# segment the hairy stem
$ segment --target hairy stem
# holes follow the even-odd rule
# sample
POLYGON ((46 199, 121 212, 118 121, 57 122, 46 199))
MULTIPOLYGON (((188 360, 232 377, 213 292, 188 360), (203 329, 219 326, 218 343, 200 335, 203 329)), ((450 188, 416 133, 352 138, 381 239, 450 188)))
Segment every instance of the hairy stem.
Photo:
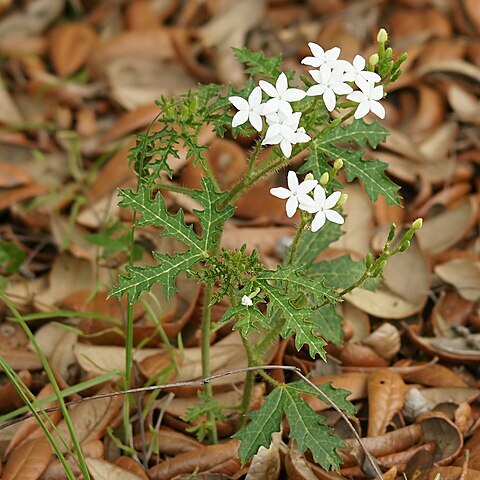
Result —
MULTIPOLYGON (((201 328, 201 339, 202 361, 202 376, 207 377, 211 376, 210 355, 211 323, 211 305, 213 294, 213 280, 209 280, 206 284, 204 294, 201 328)), ((210 442, 215 444, 218 443, 218 438, 216 426, 216 419, 213 412, 208 412, 208 419, 212 426, 210 442)), ((205 393, 211 398, 213 398, 213 391, 212 386, 209 382, 204 385, 205 393)))

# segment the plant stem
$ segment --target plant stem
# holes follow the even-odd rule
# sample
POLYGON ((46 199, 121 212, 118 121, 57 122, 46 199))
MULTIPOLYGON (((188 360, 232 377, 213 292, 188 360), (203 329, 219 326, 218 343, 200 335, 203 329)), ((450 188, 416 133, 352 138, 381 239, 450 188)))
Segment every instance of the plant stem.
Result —
POLYGON ((164 190, 187 195, 191 195, 192 193, 192 189, 173 184, 165 183, 156 183, 152 185, 152 189, 155 190, 164 190))
POLYGON ((300 240, 302 235, 305 230, 307 223, 302 214, 302 220, 297 230, 289 251, 288 259, 286 265, 289 266, 293 263, 294 258, 299 245, 300 240))
POLYGON ((60 408, 77 456, 79 467, 85 479, 86 480, 90 480, 90 476, 80 444, 72 421, 68 411, 61 391, 59 387, 54 374, 45 355, 38 344, 33 334, 19 312, 1 289, 0 291, 0 297, 14 315, 34 347, 36 352, 39 357, 48 379, 52 386, 60 408))
MULTIPOLYGON (((213 294, 213 280, 209 280, 206 284, 204 294, 201 328, 201 340, 202 362, 202 376, 208 378, 211 374, 210 357, 211 323, 211 305, 213 294)), ((211 439, 210 437, 211 443, 218 444, 218 438, 216 426, 216 419, 213 412, 208 412, 208 421, 212 424, 211 439)), ((205 393, 211 398, 213 398, 213 391, 212 386, 209 382, 204 385, 205 393)))
MULTIPOLYGON (((10 366, 4 357, 0 355, 0 366, 24 403, 29 409, 51 445, 65 472, 69 480, 75 480, 75 476, 61 451, 52 434, 28 397, 25 391, 17 381, 17 374, 10 366)), ((45 417, 49 418, 46 413, 42 409, 42 413, 45 417)))

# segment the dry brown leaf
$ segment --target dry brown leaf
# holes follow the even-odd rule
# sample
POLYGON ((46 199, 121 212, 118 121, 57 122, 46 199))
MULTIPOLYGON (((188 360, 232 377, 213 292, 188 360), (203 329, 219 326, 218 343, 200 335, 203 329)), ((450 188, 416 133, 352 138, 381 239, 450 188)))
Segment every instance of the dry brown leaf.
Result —
POLYGON ((26 370, 38 370, 42 368, 42 364, 37 354, 28 350, 18 349, 13 350, 11 349, 1 350, 0 348, 0 353, 12 368, 17 371, 25 369, 26 370))
POLYGON ((61 77, 65 77, 74 73, 85 64, 90 55, 93 50, 97 37, 95 30, 88 24, 80 21, 78 22, 64 23, 54 28, 50 33, 50 55, 53 66, 55 70, 61 77))
POLYGON ((2 473, 2 480, 34 480, 38 479, 48 466, 52 453, 52 449, 48 440, 44 437, 29 440, 16 447, 10 455, 6 465, 2 473))
POLYGON ((288 447, 288 453, 285 458, 285 469, 289 479, 294 480, 316 480, 317 478, 313 471, 310 467, 307 461, 301 452, 297 448, 294 440, 290 440, 288 447))
POLYGON ((454 286, 462 298, 472 301, 477 301, 480 297, 480 261, 474 262, 465 258, 460 258, 436 265, 434 271, 442 280, 454 286))
POLYGON ((463 446, 463 436, 459 429, 450 419, 440 412, 432 412, 424 414, 417 419, 417 423, 421 425, 423 432, 423 441, 436 441, 436 448, 434 454, 434 460, 436 465, 448 465, 459 455, 463 446))
MULTIPOLYGON (((20 397, 17 393, 15 388, 12 383, 9 381, 0 386, 0 411, 5 412, 21 407, 24 403, 20 397)), ((27 387, 30 388, 32 384, 32 377, 31 373, 27 370, 23 370, 18 373, 20 378, 27 387)))
MULTIPOLYGON (((157 433, 159 452, 171 456, 177 455, 178 454, 190 452, 202 447, 202 445, 190 436, 165 426, 161 426, 157 433)), ((134 446, 139 452, 142 448, 142 444, 143 440, 140 434, 134 437, 134 446)), ((149 443, 149 442, 153 441, 152 434, 149 432, 145 432, 145 442, 149 443)))
POLYGON ((401 339, 398 330, 390 323, 384 323, 372 333, 362 340, 362 343, 368 345, 377 353, 385 359, 390 360, 399 352, 401 345, 401 339))
POLYGON ((121 468, 130 472, 137 476, 141 480, 149 480, 147 475, 145 471, 141 465, 130 457, 125 456, 121 456, 115 460, 115 464, 121 468))
POLYGON ((368 436, 378 436, 384 434, 393 417, 402 410, 404 403, 406 388, 402 378, 399 374, 387 369, 382 369, 371 374, 368 378, 369 421, 368 422, 368 436))
POLYGON ((185 473, 201 472, 218 473, 228 475, 233 475, 240 469, 240 461, 237 456, 239 441, 232 440, 222 444, 206 446, 192 452, 179 455, 160 464, 149 469, 148 474, 151 480, 170 480, 176 476, 185 473))
POLYGON ((129 471, 104 460, 91 458, 86 458, 86 463, 89 470, 95 480, 110 480, 114 478, 120 480, 143 480, 141 477, 129 471))
POLYGON ((33 183, 28 185, 19 187, 12 189, 4 190, 0 191, 0 211, 6 209, 10 207, 14 204, 31 198, 40 196, 44 195, 48 193, 50 189, 47 185, 33 183))
POLYGON ((254 456, 251 461, 251 463, 247 474, 245 480, 276 480, 279 478, 281 466, 280 457, 280 452, 279 452, 282 439, 281 436, 281 432, 274 432, 271 437, 271 443, 268 449, 262 446, 254 456))
POLYGON ((467 385, 465 381, 451 369, 437 363, 436 364, 430 365, 425 364, 425 368, 409 373, 403 374, 402 376, 405 381, 413 383, 417 383, 422 385, 436 387, 466 387, 467 385))
POLYGON ((480 470, 468 469, 466 476, 460 478, 462 474, 462 467, 450 466, 441 466, 437 467, 434 467, 429 470, 425 480, 436 480, 440 474, 441 480, 478 480, 480 477, 480 470))
POLYGON ((475 95, 473 95, 455 83, 449 85, 448 94, 448 100, 452 108, 461 120, 465 122, 472 122, 476 124, 480 124, 480 102, 475 95))
POLYGON ((33 180, 32 176, 28 174, 26 170, 19 166, 11 165, 4 163, 0 163, 0 187, 5 188, 10 188, 22 185, 30 184, 33 180))
MULTIPOLYGON (((70 409, 70 416, 76 432, 80 444, 84 444, 92 440, 101 438, 107 428, 117 417, 120 411, 123 400, 119 396, 114 396, 81 403, 74 406, 70 409)), ((61 448, 62 453, 66 451, 62 441, 65 441, 70 448, 73 448, 69 435, 67 425, 63 419, 57 426, 57 430, 53 434, 54 439, 61 448)), ((98 391, 98 394, 112 392, 111 388, 105 387, 98 391)))

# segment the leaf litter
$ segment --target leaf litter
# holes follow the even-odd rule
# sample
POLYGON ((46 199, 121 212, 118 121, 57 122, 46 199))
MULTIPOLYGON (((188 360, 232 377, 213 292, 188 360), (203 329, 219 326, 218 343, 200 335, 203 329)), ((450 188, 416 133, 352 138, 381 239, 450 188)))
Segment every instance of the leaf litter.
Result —
MULTIPOLYGON (((360 257, 383 241, 386 224, 394 221, 400 226, 421 215, 426 221, 411 249, 389 262, 382 285, 350 294, 339 310, 345 319, 343 347, 327 346, 331 362, 337 365, 335 374, 323 374, 304 350, 297 352, 293 344, 274 345, 265 361, 298 366, 319 385, 331 380, 335 386, 349 390, 360 420, 355 426, 384 471, 384 478, 403 479, 402 472, 422 472, 422 478, 471 479, 480 477, 480 419, 478 371, 480 356, 480 294, 478 144, 480 60, 480 21, 474 0, 434 1, 353 2, 349 1, 189 1, 75 2, 32 0, 2 3, 0 15, 1 86, 0 93, 0 200, 2 241, 17 245, 27 256, 5 291, 30 323, 63 388, 124 368, 125 303, 104 299, 113 284, 112 272, 127 259, 122 249, 112 257, 102 257, 104 226, 116 226, 116 241, 122 246, 122 228, 132 220, 117 208, 116 188, 132 188, 135 179, 126 161, 131 134, 143 131, 158 113, 152 102, 162 95, 179 94, 205 81, 242 83, 246 76, 229 46, 284 54, 285 61, 299 69, 306 39, 351 51, 371 52, 374 39, 371 32, 385 25, 396 48, 410 52, 404 75, 386 97, 386 123, 393 133, 374 155, 388 164, 387 173, 402 186, 404 210, 377 201, 372 207, 357 183, 349 185, 344 236, 321 255, 360 257), (85 242, 85 227, 100 236, 96 248, 85 242)), ((163 396, 144 396, 143 403, 152 402, 142 432, 135 431, 136 458, 126 458, 112 440, 119 432, 122 399, 118 396, 71 406, 72 419, 88 457, 87 463, 95 478, 156 479, 185 478, 196 471, 198 478, 289 478, 308 479, 373 478, 358 446, 322 401, 304 396, 312 409, 323 412, 348 446, 340 452, 344 463, 339 474, 328 473, 315 464, 315 459, 292 441, 286 446, 280 434, 243 469, 237 456, 238 442, 232 439, 238 420, 234 411, 219 426, 222 442, 215 446, 201 445, 192 438, 183 414, 197 403, 197 388, 177 389, 163 396), (145 439, 158 445, 145 464, 137 461, 146 449, 145 439)), ((137 307, 134 326, 136 351, 134 357, 137 383, 200 379, 199 335, 200 294, 186 279, 170 300, 157 289, 137 307), (173 357, 166 351, 161 331, 176 345, 173 357)), ((253 195, 239 203, 235 216, 228 221, 222 242, 230 248, 239 248, 246 238, 273 267, 279 262, 297 219, 286 219, 280 206, 267 192, 277 181, 273 178, 256 187, 253 195)), ((61 466, 31 419, 1 431, 3 478, 61 478, 61 466)), ((5 311, 1 326, 0 351, 35 395, 45 398, 52 394, 40 362, 5 311)), ((246 168, 246 150, 253 144, 249 137, 219 139, 209 130, 202 134, 211 165, 226 189, 246 168)), ((216 373, 246 364, 242 347, 225 326, 212 336, 213 367, 216 373)), ((240 402, 243 374, 213 384, 217 400, 228 408, 240 402)), ((190 167, 186 152, 180 152, 174 182, 193 187, 201 181, 190 167)), ((145 263, 151 250, 172 251, 143 226, 137 230, 137 246, 145 251, 145 263)), ((2 374, 0 409, 5 414, 22 405, 2 374)), ((115 379, 72 395, 70 399, 118 389, 115 379)), ((181 195, 170 194, 167 207, 181 206, 197 220, 181 195)), ((250 408, 258 409, 266 392, 264 383, 259 382, 250 408)), ((57 412, 49 414, 61 435, 66 438, 64 421, 57 412)), ((9 264, 1 263, 4 276, 9 264)))

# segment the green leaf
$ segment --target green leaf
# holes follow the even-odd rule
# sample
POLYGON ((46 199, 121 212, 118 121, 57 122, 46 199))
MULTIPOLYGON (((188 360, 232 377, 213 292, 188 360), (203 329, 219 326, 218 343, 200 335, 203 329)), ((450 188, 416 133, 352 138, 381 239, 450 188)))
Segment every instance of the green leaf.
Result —
POLYGON ((258 274, 256 278, 258 280, 272 280, 285 282, 290 286, 295 286, 297 291, 300 289, 312 294, 316 298, 321 295, 330 302, 337 303, 335 302, 341 301, 341 297, 338 296, 332 288, 329 288, 324 285, 323 280, 316 277, 309 277, 305 275, 305 271, 303 266, 299 266, 291 265, 292 266, 284 267, 280 266, 274 271, 266 270, 258 274))
MULTIPOLYGON (((349 287, 357 281, 365 272, 365 261, 354 261, 348 254, 340 257, 326 261, 322 261, 312 264, 308 270, 308 276, 312 275, 323 279, 326 286, 333 288, 344 289, 349 287)), ((372 291, 381 280, 380 278, 369 278, 362 284, 362 288, 372 291)))
POLYGON ((253 52, 246 48, 233 48, 234 54, 237 59, 248 67, 245 72, 253 76, 258 74, 271 80, 275 80, 281 73, 281 68, 282 56, 278 55, 271 57, 266 57, 262 51, 253 52))
POLYGON ((268 326, 265 316, 254 306, 247 306, 240 304, 236 306, 228 308, 227 310, 220 320, 220 323, 226 323, 236 317, 237 319, 233 328, 236 330, 241 330, 243 337, 258 329, 258 325, 268 326))
POLYGON ((302 234, 295 256, 292 263, 295 265, 310 265, 322 251, 332 243, 340 238, 343 233, 340 228, 340 225, 328 221, 319 231, 315 232, 307 231, 302 234))
POLYGON ((337 312, 334 305, 328 304, 314 311, 312 318, 312 320, 316 327, 316 331, 326 340, 334 343, 338 345, 341 345, 343 341, 343 319, 337 312))
POLYGON ((8 242, 0 242, 0 265, 2 265, 7 275, 10 275, 18 271, 18 270, 26 259, 26 254, 23 249, 14 243, 8 242))
POLYGON ((348 182, 358 178, 364 182, 365 189, 371 200, 375 201, 382 194, 387 200, 388 204, 399 205, 398 192, 399 187, 385 175, 386 164, 378 160, 364 160, 365 147, 368 143, 373 149, 382 141, 386 139, 387 131, 376 122, 369 124, 360 119, 347 126, 338 126, 324 136, 319 135, 312 143, 310 147, 311 154, 302 168, 302 172, 311 171, 316 177, 328 169, 328 161, 343 160, 348 182))
POLYGON ((263 406, 259 409, 248 414, 251 422, 239 430, 233 437, 242 441, 241 442, 238 452, 239 457, 243 465, 255 454, 261 446, 268 447, 271 442, 271 434, 280 431, 281 426, 282 414, 285 398, 285 387, 276 388, 265 398, 263 406))
POLYGON ((112 289, 109 296, 115 295, 121 297, 125 294, 129 293, 129 302, 134 303, 143 291, 149 291, 155 283, 161 283, 163 287, 166 299, 170 299, 176 290, 175 281, 176 276, 188 269, 196 263, 204 258, 204 253, 193 253, 190 251, 172 256, 153 252, 154 258, 161 263, 155 266, 135 267, 126 266, 127 275, 123 275, 119 276, 119 282, 117 286, 112 289))
POLYGON ((314 460, 326 470, 334 469, 338 469, 342 461, 336 449, 345 448, 345 444, 334 434, 332 429, 325 425, 325 419, 313 411, 307 403, 298 393, 295 389, 291 389, 288 384, 285 388, 285 403, 284 407, 287 419, 290 426, 290 437, 295 439, 299 450, 303 454, 308 448, 313 456, 314 460))
MULTIPOLYGON (((350 391, 343 389, 333 387, 331 382, 324 383, 326 384, 317 385, 317 388, 321 390, 333 403, 348 415, 355 415, 357 411, 355 406, 348 400, 348 396, 352 393, 350 391)), ((304 396, 305 394, 314 396, 325 402, 324 397, 320 394, 310 385, 302 380, 301 380, 287 384, 290 390, 295 389, 298 393, 304 396)))
POLYGON ((320 355, 325 360, 326 354, 323 348, 326 344, 325 340, 316 335, 317 327, 312 320, 313 312, 311 309, 303 306, 299 307, 294 306, 295 297, 290 297, 284 287, 269 284, 267 280, 262 280, 254 279, 257 286, 262 289, 265 295, 270 299, 267 308, 267 313, 270 318, 275 318, 278 310, 286 322, 280 335, 286 338, 295 334, 295 346, 299 352, 304 345, 308 345, 311 357, 314 358, 316 354, 320 355))
POLYGON ((220 233, 222 223, 234 213, 234 207, 228 206, 222 210, 218 210, 217 204, 224 199, 227 194, 223 193, 216 193, 212 181, 202 178, 204 190, 192 192, 192 196, 205 207, 202 211, 193 210, 198 215, 203 235, 199 236, 194 232, 192 227, 185 224, 184 215, 181 209, 175 214, 169 213, 163 196, 159 193, 152 200, 148 187, 142 186, 137 193, 130 190, 121 190, 123 200, 119 203, 123 207, 130 207, 143 215, 135 223, 140 226, 154 226, 162 228, 161 235, 173 237, 182 242, 188 247, 187 251, 173 256, 166 254, 153 253, 154 258, 160 262, 157 266, 133 267, 126 267, 127 275, 119 276, 119 283, 109 295, 121 296, 128 292, 130 302, 135 302, 138 298, 142 291, 147 291, 156 283, 161 283, 163 287, 165 296, 169 299, 176 290, 175 281, 178 274, 190 268, 196 263, 207 258, 209 249, 213 246, 220 233))

